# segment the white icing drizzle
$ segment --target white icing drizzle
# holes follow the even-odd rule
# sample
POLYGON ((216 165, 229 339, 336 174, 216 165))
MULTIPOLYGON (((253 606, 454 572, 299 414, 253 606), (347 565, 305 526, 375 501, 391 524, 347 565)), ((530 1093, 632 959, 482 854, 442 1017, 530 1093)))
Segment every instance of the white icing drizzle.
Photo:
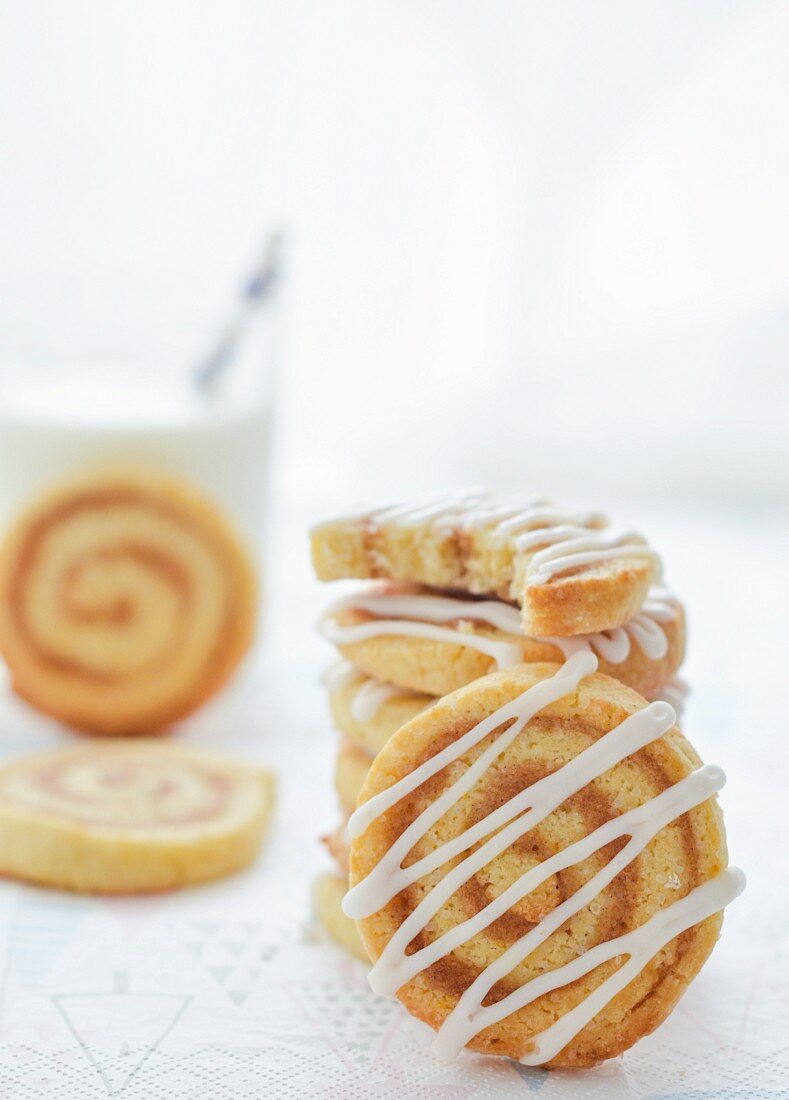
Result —
MULTIPOLYGON (((428 946, 409 956, 400 953, 401 944, 408 945, 408 929, 393 937, 370 976, 373 989, 380 994, 393 995, 400 986, 452 950, 483 930, 550 877, 587 858, 613 840, 630 835, 630 841, 609 863, 578 891, 543 919, 536 928, 518 941, 486 971, 484 983, 479 977, 472 988, 481 1002, 493 986, 564 923, 588 904, 616 877, 662 828, 676 817, 704 801, 724 785, 725 777, 720 768, 709 766, 698 771, 641 806, 607 822, 587 836, 527 872, 475 916, 456 926, 428 946), (389 958, 384 958, 391 947, 389 958)), ((463 871, 454 878, 462 885, 474 873, 461 864, 451 872, 463 871)), ((532 825, 521 820, 509 835, 522 836, 532 825)))
POLYGON ((372 720, 388 700, 400 696, 406 696, 410 694, 389 683, 370 678, 361 685, 355 695, 351 705, 351 714, 356 721, 365 722, 372 720))
POLYGON ((484 498, 484 494, 477 492, 455 494, 436 500, 414 504, 396 505, 375 512, 371 518, 374 523, 394 523, 401 526, 410 526, 418 524, 430 524, 440 527, 446 526, 458 521, 470 511, 473 511, 484 498))
POLYGON ((488 492, 475 492, 426 501, 374 508, 322 524, 313 531, 341 522, 359 522, 375 527, 388 525, 406 528, 422 524, 441 530, 455 528, 466 531, 487 530, 494 539, 512 539, 516 551, 533 554, 528 566, 526 582, 531 585, 542 585, 555 576, 580 567, 591 566, 622 557, 642 559, 651 562, 659 574, 661 566, 659 557, 637 532, 609 528, 606 518, 598 513, 573 511, 543 499, 527 501, 517 497, 501 501, 488 492))
POLYGON ((668 651, 668 640, 661 624, 676 619, 679 605, 676 597, 664 586, 654 585, 638 613, 621 627, 592 634, 569 637, 553 637, 540 639, 554 645, 567 657, 581 649, 590 647, 596 654, 611 665, 625 662, 634 642, 647 658, 654 661, 662 659, 668 651))
POLYGON ((687 698, 690 693, 690 689, 687 683, 679 677, 675 677, 653 694, 652 698, 665 701, 675 709, 679 719, 682 715, 687 698))
POLYGON ((352 700, 350 708, 352 717, 358 722, 366 722, 373 719, 387 701, 393 698, 413 698, 417 693, 385 682, 373 677, 368 677, 351 663, 346 661, 340 661, 328 669, 321 678, 322 683, 332 692, 342 690, 354 683, 359 683, 359 687, 352 700))
MULTIPOLYGON (((523 662, 522 650, 519 644, 475 635, 435 624, 457 619, 459 608, 472 606, 469 602, 442 597, 400 593, 369 595, 362 592, 339 600, 327 609, 318 624, 318 632, 336 646, 348 645, 382 636, 412 636, 461 645, 477 650, 492 658, 499 669, 523 662), (334 618, 339 611, 350 608, 366 611, 372 614, 405 615, 415 610, 426 618, 432 618, 433 622, 402 618, 379 618, 348 627, 340 626, 334 618)), ((515 609, 499 601, 486 601, 482 603, 473 603, 475 617, 496 613, 500 621, 504 620, 504 612, 513 614, 518 618, 515 609)))
POLYGON ((310 528, 310 534, 314 534, 337 524, 360 522, 376 525, 387 524, 394 524, 406 526, 417 522, 438 521, 445 523, 451 518, 459 517, 483 502, 487 496, 483 491, 473 491, 466 493, 457 493, 438 498, 433 498, 373 507, 362 507, 350 513, 314 524, 310 528))
MULTIPOLYGON (((321 619, 318 629, 329 641, 341 646, 381 636, 416 636, 476 649, 493 658, 500 669, 523 662, 523 650, 518 643, 480 637, 463 630, 447 628, 436 624, 459 621, 482 622, 510 635, 521 635, 520 614, 514 606, 498 600, 473 600, 394 588, 382 591, 366 588, 332 603, 321 619), (381 618, 344 628, 336 622, 337 613, 348 609, 362 611, 381 618)), ((662 660, 668 649, 668 642, 661 624, 675 619, 678 613, 678 600, 663 586, 653 586, 639 612, 623 626, 612 630, 567 638, 551 637, 536 640, 555 646, 566 657, 583 649, 591 650, 612 665, 627 660, 634 642, 649 660, 662 660)))
POLYGON ((330 691, 338 691, 350 686, 354 681, 362 679, 362 673, 349 662, 345 661, 338 661, 323 673, 321 677, 321 683, 330 691))
MULTIPOLYGON (((633 931, 596 946, 564 966, 535 978, 496 1004, 479 1010, 473 1020, 471 1038, 481 1030, 527 1005, 546 993, 569 984, 584 976, 605 961, 627 955, 629 960, 575 1007, 542 1032, 533 1037, 533 1050, 519 1059, 523 1065, 539 1065, 552 1060, 622 990, 637 977, 652 958, 669 942, 684 931, 721 910, 745 889, 745 876, 739 868, 729 867, 711 880, 693 889, 686 897, 659 911, 641 926, 633 931)), ((458 1052, 464 1044, 457 1046, 458 1032, 452 1026, 445 1032, 449 1016, 433 1044, 438 1053, 458 1052)))
MULTIPOLYGON (((384 859, 389 863, 399 864, 424 831, 429 828, 464 794, 471 790, 479 778, 516 737, 529 720, 543 708, 575 690, 583 677, 594 672, 598 662, 592 654, 580 653, 570 658, 554 675, 538 683, 479 723, 452 744, 440 751, 405 777, 359 806, 349 820, 349 830, 352 837, 360 836, 371 822, 411 792, 505 723, 512 723, 456 782, 413 822, 384 859)), ((507 820, 506 814, 512 804, 513 799, 473 827, 474 836, 470 844, 507 820)), ((357 919, 367 913, 357 912, 354 898, 362 894, 369 878, 347 893, 344 904, 346 914, 357 919)), ((380 879, 389 873, 382 860, 373 874, 380 879)), ((390 897, 409 883, 405 880, 395 884, 390 897)), ((413 872, 413 867, 400 873, 406 877, 413 872)))
POLYGON ((629 837, 628 843, 591 879, 484 969, 467 989, 439 1030, 434 1047, 442 1054, 455 1054, 483 1029, 551 991, 578 979, 608 959, 627 955, 629 960, 571 1011, 534 1038, 533 1050, 521 1061, 535 1065, 551 1060, 673 937, 722 908, 744 888, 743 873, 731 868, 655 915, 637 929, 592 948, 567 965, 538 976, 496 1004, 482 1006, 491 988, 568 920, 586 906, 637 856, 663 827, 722 788, 725 778, 719 767, 703 767, 635 809, 613 819, 524 874, 481 911, 409 956, 405 949, 462 885, 570 797, 617 763, 663 735, 674 725, 675 713, 669 704, 657 701, 630 716, 558 770, 515 795, 509 801, 407 868, 401 865, 416 843, 470 790, 541 709, 575 690, 582 678, 595 670, 598 659, 586 649, 571 655, 555 675, 536 684, 486 718, 402 779, 362 804, 348 820, 349 836, 358 838, 373 820, 496 730, 504 728, 475 762, 410 824, 364 880, 349 891, 342 906, 347 915, 357 920, 377 912, 404 888, 487 839, 441 878, 394 933, 369 975, 374 991, 391 995, 413 977, 479 933, 550 876, 585 859, 616 838, 629 837))
POLYGON ((506 633, 517 635, 522 634, 519 611, 510 604, 497 600, 475 600, 436 595, 429 592, 409 590, 407 586, 398 587, 389 586, 382 591, 365 587, 338 600, 329 607, 323 619, 332 618, 338 612, 345 609, 361 610, 390 619, 403 620, 413 619, 437 623, 463 619, 481 621, 506 633))
POLYGON ((573 524, 560 524, 555 526, 529 530, 515 538, 516 548, 521 551, 542 547, 532 556, 527 583, 531 585, 542 585, 554 576, 584 566, 593 565, 621 557, 634 557, 650 561, 660 571, 660 559, 654 550, 646 544, 636 532, 607 529, 599 530, 589 530, 573 524))

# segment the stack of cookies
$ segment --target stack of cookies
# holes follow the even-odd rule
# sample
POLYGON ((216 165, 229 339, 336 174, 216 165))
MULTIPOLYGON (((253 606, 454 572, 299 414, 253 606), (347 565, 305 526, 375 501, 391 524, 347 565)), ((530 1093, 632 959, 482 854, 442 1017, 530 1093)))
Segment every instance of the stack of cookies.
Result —
POLYGON ((676 675, 685 653, 685 618, 682 604, 661 582, 661 560, 638 533, 612 527, 601 513, 565 509, 547 500, 499 500, 489 494, 477 493, 443 500, 383 507, 318 524, 311 532, 313 565, 320 580, 363 579, 366 583, 330 605, 319 622, 320 633, 337 647, 341 659, 323 677, 339 742, 334 779, 343 819, 324 841, 337 864, 337 874, 322 876, 315 885, 314 902, 318 916, 334 937, 367 960, 354 925, 340 910, 346 888, 350 839, 346 826, 373 760, 394 732, 442 697, 494 671, 524 663, 559 662, 586 646, 598 656, 598 670, 621 681, 649 700, 664 698, 680 709, 685 687, 676 675))
MULTIPOLYGON (((725 843, 714 794, 723 781, 719 768, 694 770, 699 758, 675 727, 674 703, 684 690, 675 676, 684 656, 685 618, 681 602, 663 585, 660 557, 637 532, 612 526, 600 513, 567 509, 545 500, 501 499, 478 493, 435 501, 382 507, 320 524, 312 530, 312 560, 320 580, 360 579, 366 583, 328 607, 319 628, 343 658, 327 677, 331 711, 341 738, 335 780, 343 815, 340 827, 325 840, 338 868, 315 883, 316 915, 336 939, 374 965, 370 981, 439 1031, 438 1045, 449 1052, 463 1046, 551 1065, 590 1065, 619 1052, 661 1021, 710 951, 720 924, 719 910, 742 886, 735 872, 725 872, 725 843), (630 928, 640 936, 653 935, 663 970, 635 969, 627 993, 616 998, 618 1024, 609 1035, 606 1011, 586 1016, 561 982, 527 999, 526 992, 551 965, 579 964, 578 952, 597 944, 603 962, 628 953, 614 933, 630 928), (631 835, 624 862, 601 863, 591 840, 600 834, 599 850, 615 855, 615 840, 631 835), (494 1001, 522 997, 511 1010, 494 1012, 481 1003, 495 985, 494 1001), (553 781, 563 789, 537 817, 542 788, 553 781), (642 826, 645 832, 650 860, 629 853, 642 826), (556 1035, 540 1023, 568 1012, 558 1023, 556 1035), (582 898, 593 880, 602 892, 582 898), (576 858, 551 868, 578 847, 576 858)), ((601 964, 591 975, 581 967, 572 987, 593 992, 607 968, 601 964)))

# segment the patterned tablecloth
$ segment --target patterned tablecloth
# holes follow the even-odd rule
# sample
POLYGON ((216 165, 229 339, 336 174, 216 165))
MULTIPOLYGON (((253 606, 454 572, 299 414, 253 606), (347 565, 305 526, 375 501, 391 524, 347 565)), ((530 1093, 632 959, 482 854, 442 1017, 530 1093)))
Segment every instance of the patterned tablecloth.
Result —
MULTIPOLYGON (((315 839, 337 819, 330 778, 334 745, 318 675, 329 654, 309 631, 324 596, 309 579, 306 560, 274 573, 265 648, 234 687, 176 734, 188 742, 219 747, 266 761, 280 773, 280 800, 268 844, 256 866, 228 881, 174 894, 128 899, 83 898, 6 883, 0 884, 0 1097, 11 1099, 92 1100, 115 1095, 127 1100, 243 1100, 262 1097, 401 1098, 515 1097, 538 1092, 542 1098, 733 1098, 789 1098, 789 860, 787 854, 789 751, 789 679, 778 670, 788 606, 780 560, 765 560, 761 539, 735 532, 724 521, 663 532, 680 567, 671 577, 689 601, 693 653, 686 672, 695 687, 684 725, 704 757, 722 764, 730 777, 723 795, 733 861, 747 869, 750 887, 726 915, 723 940, 669 1021, 625 1057, 594 1071, 550 1073, 472 1056, 444 1065, 428 1051, 424 1030, 395 1003, 379 999, 367 988, 365 968, 334 947, 310 920, 310 879, 327 861, 315 839)), ((0 745, 5 756, 71 739, 71 735, 33 714, 5 692, 0 703, 0 745)), ((788 530, 777 525, 768 532, 786 547, 788 530)))

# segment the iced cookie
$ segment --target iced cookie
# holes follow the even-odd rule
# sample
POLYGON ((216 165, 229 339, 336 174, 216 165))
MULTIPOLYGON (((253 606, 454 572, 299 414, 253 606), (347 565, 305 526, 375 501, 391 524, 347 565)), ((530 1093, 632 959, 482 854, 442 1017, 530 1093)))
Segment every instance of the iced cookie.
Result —
POLYGON ((636 531, 612 527, 599 513, 569 510, 548 501, 498 500, 488 493, 476 493, 435 501, 378 508, 319 524, 311 531, 312 559, 320 580, 383 578, 495 597, 520 606, 523 633, 534 637, 567 636, 613 629, 623 625, 640 610, 650 585, 660 579, 661 567, 657 554, 636 531))
POLYGON ((77 748, 24 757, 0 768, 0 874, 40 884, 86 893, 131 893, 169 889, 220 877, 249 864, 258 851, 273 799, 273 779, 268 773, 210 754, 143 739, 134 741, 94 742, 77 748))
POLYGON ((350 861, 350 839, 347 829, 347 816, 341 822, 332 833, 325 835, 322 839, 327 851, 331 856, 347 880, 350 861))
POLYGON ((256 602, 254 570, 235 532, 209 501, 181 481, 149 472, 127 470, 90 474, 61 484, 33 503, 8 532, 0 551, 0 650, 10 669, 15 690, 37 708, 77 727, 100 733, 127 734, 155 731, 187 715, 224 684, 249 646, 253 635, 256 602))
POLYGON ((325 873, 318 876, 313 882, 312 895, 312 902, 314 914, 318 922, 335 942, 356 957, 368 964, 369 959, 354 922, 342 912, 342 899, 347 890, 347 878, 333 873, 325 873))
POLYGON ((600 669, 647 696, 654 694, 673 677, 684 657, 685 637, 684 609, 678 599, 665 588, 654 586, 640 610, 622 626, 608 631, 565 638, 532 638, 522 634, 518 608, 499 600, 483 600, 435 593, 412 586, 388 584, 370 585, 333 603, 322 617, 319 629, 358 669, 389 684, 434 696, 446 694, 494 670, 525 662, 558 661, 585 646, 597 655, 600 669))
POLYGON ((324 679, 329 692, 329 703, 335 726, 350 741, 371 756, 375 755, 396 730, 435 701, 434 697, 400 688, 367 676, 351 665, 343 663, 334 668, 324 679))
POLYGON ((649 703, 619 682, 594 672, 597 657, 582 650, 563 664, 523 665, 489 675, 444 698, 396 732, 374 760, 349 825, 351 887, 343 910, 355 919, 372 961, 371 984, 379 994, 396 995, 409 1011, 436 1029, 435 1047, 448 1056, 465 1047, 549 1066, 590 1066, 623 1052, 664 1020, 708 956, 719 934, 722 908, 743 888, 742 872, 728 868, 722 820, 715 795, 725 780, 719 768, 702 766, 692 747, 674 725, 674 711, 664 702, 649 703))
POLYGON ((334 779, 334 786, 342 808, 349 815, 356 807, 359 793, 365 781, 373 756, 350 740, 342 739, 335 764, 334 779))
POLYGON ((681 677, 676 677, 646 696, 651 701, 662 700, 670 704, 677 715, 678 721, 682 718, 690 692, 688 684, 681 677))

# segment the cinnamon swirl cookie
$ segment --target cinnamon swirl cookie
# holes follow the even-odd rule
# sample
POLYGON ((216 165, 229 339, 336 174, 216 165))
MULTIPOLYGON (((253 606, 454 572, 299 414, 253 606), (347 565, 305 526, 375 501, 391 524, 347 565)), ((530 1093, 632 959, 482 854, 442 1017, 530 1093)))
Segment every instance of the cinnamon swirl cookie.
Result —
POLYGON ((349 815, 356 808, 358 797, 366 779, 374 755, 366 751, 348 739, 343 738, 340 743, 334 769, 334 785, 342 810, 349 815))
POLYGON ((395 731, 434 702, 434 697, 400 688, 368 676, 349 664, 344 663, 335 667, 324 679, 329 692, 329 703, 335 726, 347 740, 371 757, 377 753, 395 731))
POLYGON ((325 835, 322 839, 325 848, 347 880, 350 860, 350 838, 347 828, 347 815, 332 833, 325 835))
POLYGON ((316 877, 312 889, 312 905, 314 915, 317 921, 334 942, 365 963, 369 963, 369 959, 354 922, 342 912, 342 900, 347 890, 347 876, 326 872, 316 877))
POLYGON ((661 566, 657 554, 636 531, 612 527, 600 513, 568 509, 545 500, 499 499, 488 493, 474 493, 445 499, 381 507, 322 523, 312 530, 312 556, 317 575, 321 580, 383 578, 494 597, 520 606, 523 632, 534 637, 567 636, 616 629, 633 617, 644 602, 650 585, 660 580, 661 566))
POLYGON ((317 921, 337 944, 364 962, 369 963, 369 959, 353 920, 345 915, 342 909, 342 900, 348 889, 348 875, 350 852, 350 839, 347 833, 347 818, 330 834, 323 837, 323 843, 336 865, 333 871, 321 874, 313 881, 312 898, 313 912, 317 921))
POLYGON ((707 958, 720 932, 722 908, 743 888, 742 872, 728 868, 725 837, 716 795, 725 780, 719 768, 705 767, 675 724, 675 714, 666 702, 649 703, 619 682, 596 672, 596 655, 582 649, 563 664, 522 665, 491 674, 447 696, 396 732, 373 761, 350 823, 350 888, 343 910, 355 920, 372 961, 371 984, 378 993, 397 996, 409 1011, 437 1030, 436 1048, 448 1055, 466 1047, 548 1066, 590 1066, 621 1053, 663 1021, 707 958))
POLYGON ((0 768, 0 874, 40 884, 87 893, 125 893, 164 890, 223 876, 248 864, 258 851, 272 802, 273 780, 268 774, 207 753, 180 748, 168 743, 142 740, 98 742, 21 759, 0 768))
MULTIPOLYGON (((467 596, 449 595, 406 584, 378 583, 363 588, 334 602, 320 619, 319 630, 359 670, 390 685, 377 690, 393 692, 398 688, 435 696, 446 694, 494 670, 525 662, 558 661, 585 646, 598 656, 600 671, 615 677, 647 697, 654 694, 673 677, 683 660, 685 644, 685 617, 681 602, 666 588, 654 585, 638 612, 621 627, 592 634, 545 638, 527 637, 522 633, 518 608, 499 600, 478 600, 467 596)), ((370 687, 365 690, 374 704, 376 688, 370 687)))
POLYGON ((225 683, 252 642, 256 603, 254 570, 234 530, 209 501, 183 482, 145 470, 97 472, 60 484, 30 506, 9 531, 0 550, 0 649, 10 669, 15 691, 41 710, 87 731, 127 734, 155 731, 187 715, 225 683))

